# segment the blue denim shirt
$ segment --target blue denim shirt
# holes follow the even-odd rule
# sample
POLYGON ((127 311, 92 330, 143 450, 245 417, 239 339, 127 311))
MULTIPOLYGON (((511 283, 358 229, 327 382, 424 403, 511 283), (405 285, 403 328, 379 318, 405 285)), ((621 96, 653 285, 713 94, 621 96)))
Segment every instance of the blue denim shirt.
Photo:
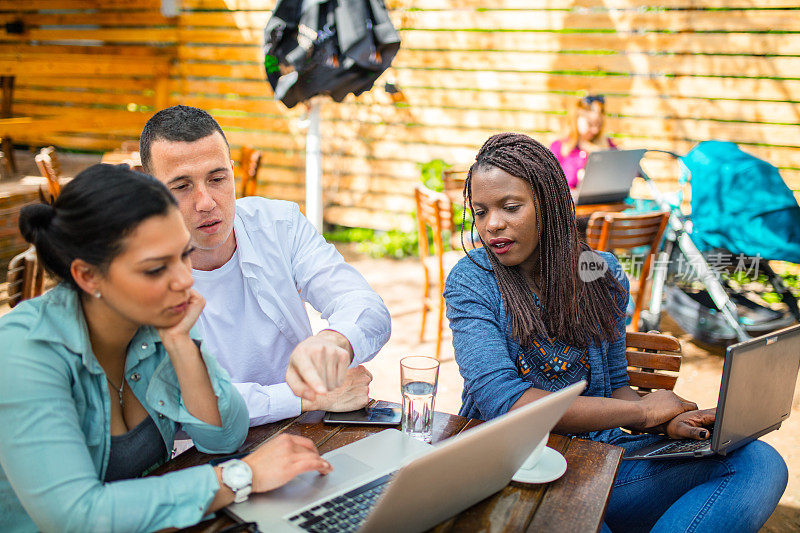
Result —
MULTIPOLYGON (((77 292, 62 283, 41 297, 26 301, 0 319, 0 491, 0 531, 150 531, 170 527, 183 527, 199 522, 219 487, 215 472, 208 464, 160 476, 102 483, 110 454, 110 400, 104 372, 92 352, 88 331, 77 292)), ((218 403, 222 427, 210 426, 191 415, 183 403, 175 371, 154 327, 141 327, 128 347, 125 374, 128 385, 154 420, 168 450, 172 449, 175 432, 180 427, 188 433, 199 450, 209 453, 232 453, 244 442, 248 428, 248 415, 244 402, 214 358, 201 350, 218 403)))
MULTIPOLYGON (((460 416, 487 420, 506 413, 511 407, 532 384, 520 375, 515 362, 523 350, 512 337, 498 285, 493 272, 488 272, 476 265, 467 257, 463 257, 452 270, 446 282, 444 294, 447 305, 447 315, 453 335, 455 358, 464 381, 460 416)), ((628 295, 628 281, 614 254, 600 252, 623 286, 626 294, 626 298, 616 298, 616 303, 623 312, 617 324, 620 337, 612 342, 605 341, 587 347, 590 366, 589 383, 582 395, 611 398, 613 391, 628 384, 627 365, 625 350, 625 312, 628 295)), ((595 440, 609 441, 623 433, 619 430, 604 430, 582 435, 595 440)), ((469 252, 470 256, 480 265, 491 270, 486 250, 482 248, 469 252)))

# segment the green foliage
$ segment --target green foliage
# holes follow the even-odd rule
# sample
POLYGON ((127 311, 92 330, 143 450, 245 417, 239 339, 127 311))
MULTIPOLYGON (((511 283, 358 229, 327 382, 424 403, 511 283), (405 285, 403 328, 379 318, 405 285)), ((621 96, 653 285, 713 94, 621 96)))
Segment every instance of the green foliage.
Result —
POLYGON ((770 304, 776 303, 780 303, 782 300, 782 295, 774 292, 769 292, 761 294, 761 298, 766 302, 770 304))
POLYGON ((435 159, 426 163, 418 163, 417 165, 420 170, 421 176, 421 181, 424 186, 432 190, 440 192, 444 190, 443 177, 443 172, 452 166, 439 159, 435 159))
MULTIPOLYGON (((381 231, 364 228, 352 228, 340 226, 336 226, 324 234, 325 239, 332 242, 339 242, 358 243, 358 251, 367 254, 372 257, 379 258, 383 257, 400 258, 415 256, 419 253, 419 240, 417 231, 405 232, 397 230, 381 231)), ((443 172, 451 166, 439 158, 425 163, 418 164, 420 171, 420 181, 428 188, 439 192, 443 191, 443 172)), ((454 219, 457 231, 461 230, 462 221, 466 215, 465 227, 468 232, 472 223, 471 213, 459 204, 454 204, 454 219)), ((449 233, 444 233, 443 238, 446 249, 450 249, 449 243, 450 237, 449 233)), ((429 253, 434 254, 433 247, 431 243, 429 253)))
POLYGON ((385 232, 377 232, 372 240, 368 241, 363 241, 359 246, 359 251, 366 253, 372 257, 378 258, 382 257, 403 258, 418 255, 418 237, 417 232, 404 232, 397 230, 390 230, 385 232))
POLYGON ((332 230, 323 234, 326 240, 333 242, 358 243, 357 250, 375 258, 389 257, 394 258, 402 258, 417 255, 418 251, 418 237, 416 232, 404 232, 397 230, 382 231, 365 228, 352 228, 340 226, 335 226, 332 230))
MULTIPOLYGON (((428 162, 417 164, 421 174, 421 181, 425 187, 438 192, 444 191, 443 175, 444 171, 453 166, 440 159, 435 159, 428 162)), ((472 219, 471 212, 462 205, 457 203, 453 205, 453 211, 455 227, 457 233, 461 231, 463 226, 468 233, 472 225, 472 219)), ((450 250, 450 233, 446 231, 443 235, 446 250, 450 250)), ((433 253, 432 246, 431 253, 433 253)))
POLYGON ((331 231, 322 233, 326 240, 333 242, 354 242, 359 243, 364 241, 373 239, 377 230, 366 228, 358 228, 339 226, 334 226, 331 231))

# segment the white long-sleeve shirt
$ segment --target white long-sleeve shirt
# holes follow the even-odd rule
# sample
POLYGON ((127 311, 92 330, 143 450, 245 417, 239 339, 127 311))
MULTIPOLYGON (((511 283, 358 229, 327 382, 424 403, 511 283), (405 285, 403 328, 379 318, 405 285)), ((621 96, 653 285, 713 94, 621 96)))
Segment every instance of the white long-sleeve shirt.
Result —
POLYGON ((285 374, 290 354, 297 344, 313 334, 304 302, 310 303, 328 323, 328 327, 347 337, 354 351, 353 366, 370 360, 388 340, 391 330, 389 313, 383 302, 357 270, 346 263, 333 245, 327 243, 293 203, 256 197, 237 199, 234 229, 237 245, 235 254, 224 266, 212 271, 193 271, 195 286, 207 301, 198 323, 205 345, 227 371, 248 406, 251 425, 258 425, 298 415, 301 411, 301 399, 294 395, 285 382, 285 374))

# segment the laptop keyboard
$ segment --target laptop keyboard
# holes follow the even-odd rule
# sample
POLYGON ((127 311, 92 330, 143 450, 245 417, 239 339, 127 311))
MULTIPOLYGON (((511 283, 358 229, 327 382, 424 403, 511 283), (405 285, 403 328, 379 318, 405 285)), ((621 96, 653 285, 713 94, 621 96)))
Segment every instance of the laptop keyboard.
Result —
POLYGON ((704 440, 684 439, 675 441, 647 454, 647 456, 652 456, 676 453, 691 452, 710 446, 710 440, 704 440))
POLYGON ((349 532, 356 531, 386 487, 391 478, 392 473, 372 481, 340 496, 335 497, 301 513, 289 517, 289 522, 300 528, 310 532, 349 532))

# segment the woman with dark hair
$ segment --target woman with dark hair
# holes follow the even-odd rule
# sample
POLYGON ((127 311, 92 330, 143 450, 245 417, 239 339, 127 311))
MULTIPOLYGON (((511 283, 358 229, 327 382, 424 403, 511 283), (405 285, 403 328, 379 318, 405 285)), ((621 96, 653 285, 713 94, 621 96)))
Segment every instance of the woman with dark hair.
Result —
MULTIPOLYGON (((589 385, 556 426, 555 430, 632 449, 652 443, 660 435, 632 435, 621 430, 621 426, 647 433, 664 433, 675 438, 708 439, 707 426, 713 423, 715 410, 698 411, 696 405, 662 389, 641 397, 628 386, 625 349, 625 309, 629 295, 627 278, 613 254, 593 252, 578 237, 572 200, 563 171, 551 151, 526 135, 507 133, 493 136, 483 145, 469 171, 464 188, 465 205, 470 207, 483 248, 470 251, 450 273, 444 291, 457 362, 464 381, 461 416, 491 419, 583 379, 589 385)), ((786 485, 789 474, 781 457, 768 445, 757 440, 725 456, 690 460, 624 461, 620 467, 605 519, 609 528, 622 531, 673 531, 702 530, 756 531, 772 513, 786 485)))
POLYGON ((62 282, 41 297, 25 301, 0 319, 0 493, 0 531, 69 531, 96 530, 146 531, 191 525, 207 514, 254 492, 272 490, 303 471, 330 472, 330 465, 319 456, 311 440, 290 436, 274 439, 243 459, 196 467, 158 477, 136 480, 169 458, 177 428, 185 430, 202 452, 231 453, 243 443, 248 429, 247 407, 214 357, 205 352, 191 330, 205 302, 192 288, 189 235, 173 198, 161 182, 123 166, 95 165, 75 176, 52 205, 43 202, 22 209, 19 225, 25 239, 35 245, 42 264, 62 282))

